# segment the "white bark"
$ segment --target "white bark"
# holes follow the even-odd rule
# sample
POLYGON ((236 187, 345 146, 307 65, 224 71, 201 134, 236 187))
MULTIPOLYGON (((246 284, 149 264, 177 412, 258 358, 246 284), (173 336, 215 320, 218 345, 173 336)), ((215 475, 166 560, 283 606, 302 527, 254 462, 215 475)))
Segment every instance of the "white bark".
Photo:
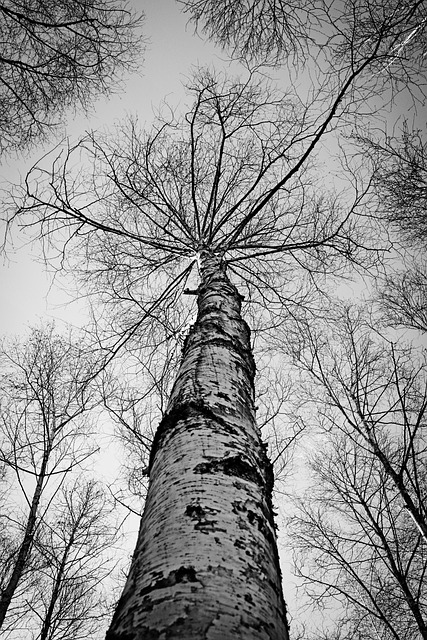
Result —
POLYGON ((272 471, 255 422, 253 381, 255 369, 250 347, 249 330, 240 313, 240 296, 228 279, 218 257, 204 254, 203 258, 202 279, 198 297, 199 313, 184 346, 182 364, 171 395, 167 413, 158 429, 153 446, 148 495, 129 577, 107 636, 107 640, 161 640, 182 638, 202 640, 286 640, 288 636, 271 504, 272 471))

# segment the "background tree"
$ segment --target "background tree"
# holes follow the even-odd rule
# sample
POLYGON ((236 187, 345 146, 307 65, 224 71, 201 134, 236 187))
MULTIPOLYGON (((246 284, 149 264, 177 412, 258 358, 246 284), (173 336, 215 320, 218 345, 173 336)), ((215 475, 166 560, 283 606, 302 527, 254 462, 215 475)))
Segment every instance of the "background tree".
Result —
POLYGON ((384 136, 384 138, 358 138, 357 142, 362 144, 373 165, 375 191, 379 201, 379 211, 389 226, 399 237, 408 246, 425 248, 427 241, 427 218, 426 214, 427 194, 427 144, 424 138, 424 131, 411 129, 406 121, 402 128, 401 136, 384 136))
POLYGON ((107 499, 105 490, 100 484, 90 480, 77 479, 65 486, 39 529, 35 545, 40 567, 32 593, 26 593, 26 599, 31 598, 31 622, 26 624, 34 630, 39 629, 33 636, 41 640, 51 640, 66 638, 102 637, 103 622, 111 615, 110 610, 113 604, 114 591, 108 582, 117 563, 116 551, 119 541, 119 531, 111 499, 107 499))
POLYGON ((99 365, 83 343, 78 345, 55 334, 51 327, 46 329, 34 329, 25 343, 3 343, 1 350, 1 408, 0 459, 9 487, 2 516, 5 526, 4 563, 2 567, 0 605, 0 626, 14 627, 14 619, 8 620, 7 615, 13 599, 26 589, 28 579, 32 584, 35 559, 32 552, 39 529, 57 492, 68 474, 75 470, 96 450, 88 438, 90 426, 86 413, 97 404, 91 385, 93 375, 99 365))
POLYGON ((373 176, 373 194, 377 201, 376 214, 385 222, 396 251, 401 259, 396 266, 388 265, 385 275, 377 280, 375 297, 384 314, 386 322, 394 326, 412 328, 425 333, 427 325, 426 312, 427 274, 424 256, 427 238, 427 218, 425 213, 427 193, 427 153, 423 130, 411 129, 406 120, 399 136, 358 136, 355 141, 357 146, 362 149, 364 159, 371 161, 373 176))
MULTIPOLYGON (((115 426, 116 444, 122 448, 124 461, 120 476, 109 488, 114 500, 136 515, 140 516, 143 510, 143 503, 147 491, 149 458, 155 432, 154 425, 158 423, 164 414, 162 407, 163 398, 161 393, 156 395, 151 384, 147 389, 144 385, 146 379, 143 374, 146 364, 144 363, 142 369, 137 372, 132 383, 129 375, 104 378, 102 387, 103 391, 103 403, 115 426), (155 406, 157 398, 160 398, 160 405, 155 406)), ((115 363, 118 370, 122 369, 123 359, 118 358, 115 363)), ((161 387, 165 380, 159 376, 159 383, 161 387)))
POLYGON ((424 0, 413 3, 402 0, 395 0, 385 6, 382 1, 352 0, 344 4, 339 2, 325 3, 314 0, 308 3, 296 0, 231 0, 178 0, 189 17, 208 37, 237 56, 252 62, 286 64, 290 68, 301 67, 307 63, 313 73, 314 67, 321 71, 334 83, 334 76, 353 71, 365 60, 363 80, 366 97, 368 87, 373 91, 391 80, 395 90, 411 83, 419 96, 423 93, 424 81, 419 75, 424 69, 427 37, 424 0))
POLYGON ((5 0, 0 3, 0 30, 2 43, 0 81, 0 154, 21 149, 28 149, 31 144, 44 138, 63 121, 66 110, 77 107, 87 109, 97 96, 116 90, 122 79, 121 73, 133 68, 141 51, 141 19, 123 3, 109 0, 57 0, 48 3, 43 0, 5 0))
POLYGON ((369 637, 404 639, 426 638, 426 591, 425 587, 426 557, 426 543, 409 515, 390 480, 377 460, 357 437, 351 439, 346 435, 336 433, 325 437, 311 461, 311 485, 305 497, 297 502, 297 513, 289 523, 289 537, 292 543, 297 575, 302 579, 302 588, 309 596, 315 609, 321 612, 326 620, 324 637, 330 637, 331 630, 337 632, 337 637, 343 639, 369 637))
POLYGON ((385 276, 384 280, 378 283, 378 289, 376 297, 385 317, 386 322, 394 326, 415 329, 424 333, 427 332, 427 269, 422 260, 414 260, 407 268, 385 276))
POLYGON ((346 309, 339 320, 316 328, 315 323, 300 325, 290 341, 290 350, 298 367, 305 371, 312 382, 307 388, 306 402, 316 403, 320 453, 311 456, 314 486, 300 502, 290 535, 298 550, 297 568, 316 607, 327 608, 335 600, 341 603, 342 611, 340 638, 362 637, 371 626, 381 638, 414 638, 427 636, 426 579, 427 513, 425 509, 426 478, 425 471, 426 442, 424 433, 427 404, 427 393, 425 353, 404 345, 390 342, 374 331, 362 312, 346 309))

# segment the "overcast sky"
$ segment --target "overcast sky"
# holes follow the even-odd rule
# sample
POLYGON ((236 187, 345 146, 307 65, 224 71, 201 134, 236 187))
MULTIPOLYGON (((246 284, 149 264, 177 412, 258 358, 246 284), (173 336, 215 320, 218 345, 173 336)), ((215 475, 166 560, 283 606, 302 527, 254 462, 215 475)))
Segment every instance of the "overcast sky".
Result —
MULTIPOLYGON (((218 69, 229 69, 233 73, 240 71, 236 62, 230 67, 225 54, 196 34, 175 0, 133 0, 133 5, 139 9, 143 9, 146 15, 144 34, 148 44, 140 75, 124 78, 125 87, 123 91, 108 99, 101 99, 94 105, 90 116, 70 116, 66 127, 55 142, 59 142, 65 135, 76 140, 89 129, 102 129, 113 126, 128 114, 137 114, 140 122, 149 125, 156 110, 165 99, 179 111, 184 98, 183 84, 195 65, 210 65, 218 69)), ((62 319, 77 325, 85 323, 82 303, 63 306, 70 298, 55 284, 51 287, 51 281, 40 261, 40 245, 28 246, 25 238, 15 231, 13 235, 15 250, 9 251, 6 259, 0 262, 0 295, 2 311, 0 315, 0 334, 21 333, 30 325, 48 317, 62 319)), ((4 160, 0 168, 0 186, 7 180, 16 183, 25 176, 32 164, 54 145, 53 141, 44 148, 38 147, 26 158, 4 160)), ((333 172, 329 160, 327 165, 321 169, 323 178, 330 184, 333 172)), ((304 94, 304 76, 298 76, 295 80, 300 94, 304 94)), ((281 87, 285 88, 285 70, 275 72, 281 87)), ((328 137, 326 143, 330 147, 332 140, 328 137)), ((67 289, 67 284, 62 282, 62 287, 67 289)))
MULTIPOLYGON (((125 90, 107 100, 98 100, 89 116, 70 117, 65 132, 71 139, 78 139, 87 129, 102 129, 113 126, 127 114, 137 114, 140 121, 149 125, 153 118, 153 114, 164 98, 179 111, 184 96, 183 83, 191 73, 192 66, 209 64, 218 69, 229 67, 225 54, 195 34, 193 26, 188 24, 175 0, 134 0, 133 5, 145 11, 146 19, 144 31, 148 44, 140 75, 125 78, 125 90)), ((7 259, 0 261, 0 335, 24 333, 28 327, 48 318, 71 322, 76 325, 84 324, 84 308, 82 303, 64 306, 68 299, 66 293, 53 285, 42 264, 39 245, 32 247, 25 243, 25 238, 15 231, 13 235, 15 250, 8 253, 7 259)), ((15 183, 24 177, 34 162, 43 155, 43 149, 37 147, 30 157, 4 161, 0 168, 0 182, 4 185, 8 180, 15 183)), ((293 610, 294 580, 288 573, 286 560, 282 552, 282 568, 286 577, 284 588, 286 599, 293 610)), ((53 140, 45 150, 55 145, 53 140)), ((236 63, 231 70, 236 71, 236 63)), ((326 172, 323 177, 328 180, 326 172)))
MULTIPOLYGON (((124 78, 125 86, 124 91, 108 99, 101 99, 94 106, 89 116, 70 117, 64 133, 72 139, 76 139, 89 129, 101 129, 112 126, 127 114, 137 114, 140 121, 149 125, 153 118, 153 113, 165 98, 178 109, 183 97, 183 83, 194 65, 214 64, 215 68, 228 67, 228 63, 224 54, 195 34, 193 26, 187 24, 187 20, 175 0, 134 0, 133 5, 138 9, 143 9, 146 15, 144 31, 148 44, 140 75, 124 78)), ((66 293, 51 283, 40 260, 40 247, 25 245, 26 240, 15 231, 13 235, 15 250, 8 252, 8 257, 0 261, 0 297, 1 303, 0 334, 13 334, 25 332, 27 327, 49 317, 67 321, 77 324, 84 322, 81 304, 77 306, 62 306, 68 299, 66 293)), ((4 160, 0 167, 0 180, 3 186, 7 180, 15 183, 25 176, 29 168, 44 152, 39 146, 26 158, 4 160)), ((45 151, 54 146, 55 140, 45 146, 45 151)))

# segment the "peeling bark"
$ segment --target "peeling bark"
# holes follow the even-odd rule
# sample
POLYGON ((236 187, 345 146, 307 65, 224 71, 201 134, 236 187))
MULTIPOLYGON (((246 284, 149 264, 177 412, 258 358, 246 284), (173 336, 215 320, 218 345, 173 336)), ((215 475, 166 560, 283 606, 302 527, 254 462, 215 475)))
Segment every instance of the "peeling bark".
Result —
POLYGON ((227 640, 287 640, 288 635, 271 501, 273 473, 255 421, 254 394, 255 367, 251 350, 249 329, 241 316, 241 297, 226 275, 225 266, 219 257, 206 252, 202 255, 201 282, 198 293, 198 317, 185 342, 181 366, 171 394, 167 412, 156 433, 150 461, 150 484, 130 573, 107 636, 107 640, 164 640, 168 639, 227 640))

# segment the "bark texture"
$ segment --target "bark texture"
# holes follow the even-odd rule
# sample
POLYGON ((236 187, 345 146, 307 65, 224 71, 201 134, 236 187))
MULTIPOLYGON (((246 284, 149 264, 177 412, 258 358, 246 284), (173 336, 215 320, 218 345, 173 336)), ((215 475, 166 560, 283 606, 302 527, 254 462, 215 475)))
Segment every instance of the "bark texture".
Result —
POLYGON ((164 640, 168 639, 221 640, 287 640, 288 635, 271 502, 273 475, 255 420, 254 383, 255 367, 251 351, 249 330, 241 315, 241 297, 230 282, 220 257, 205 252, 202 256, 201 279, 198 295, 198 317, 184 344, 182 363, 171 395, 167 412, 158 429, 152 449, 149 490, 130 573, 107 636, 107 640, 164 640))

